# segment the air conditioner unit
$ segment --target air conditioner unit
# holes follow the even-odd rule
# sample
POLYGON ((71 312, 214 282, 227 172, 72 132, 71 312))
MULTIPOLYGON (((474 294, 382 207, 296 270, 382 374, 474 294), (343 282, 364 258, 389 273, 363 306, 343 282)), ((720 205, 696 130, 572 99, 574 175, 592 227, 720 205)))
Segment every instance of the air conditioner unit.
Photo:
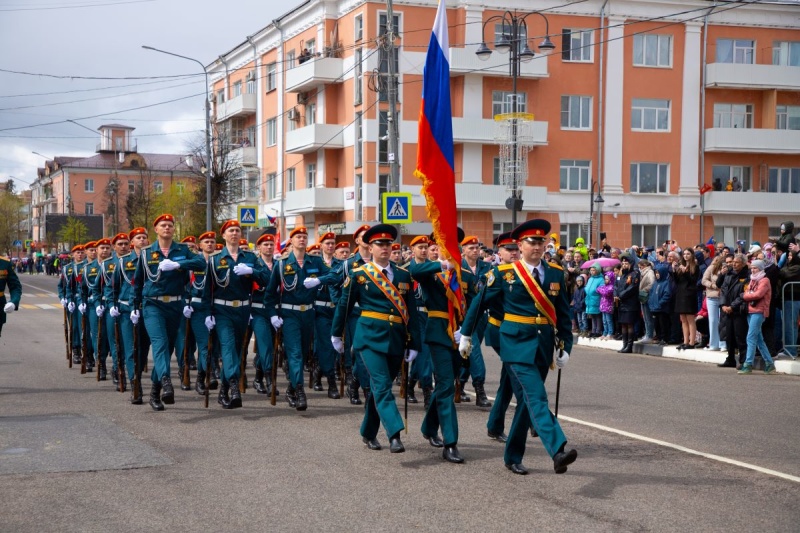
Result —
POLYGON ((256 77, 255 71, 249 71, 246 77, 247 82, 248 81, 253 81, 257 78, 256 77))
POLYGON ((302 105, 303 104, 307 103, 308 99, 308 96, 306 92, 299 92, 297 95, 297 103, 302 105))
POLYGON ((292 108, 288 110, 287 116, 289 120, 294 121, 299 121, 300 119, 300 114, 296 108, 292 108))

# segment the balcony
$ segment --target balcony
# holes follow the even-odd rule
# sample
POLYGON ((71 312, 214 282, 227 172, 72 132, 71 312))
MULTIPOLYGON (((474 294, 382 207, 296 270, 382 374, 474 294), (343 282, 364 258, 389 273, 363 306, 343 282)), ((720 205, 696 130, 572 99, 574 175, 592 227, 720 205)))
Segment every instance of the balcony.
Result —
POLYGON ((257 166, 257 149, 254 147, 242 147, 229 151, 227 157, 230 163, 235 166, 241 166, 245 167, 250 166, 257 166))
POLYGON ((705 131, 706 152, 753 153, 778 154, 800 154, 800 131, 794 130, 723 128, 710 128, 705 131))
POLYGON ((335 149, 339 149, 343 148, 343 130, 342 126, 333 124, 313 124, 287 132, 286 139, 286 153, 301 154, 310 153, 322 148, 335 149))
POLYGON ((767 213, 771 215, 784 215, 788 217, 796 216, 798 203, 800 203, 800 194, 773 193, 761 192, 737 192, 713 191, 705 195, 705 215, 722 214, 737 214, 763 216, 767 213))
MULTIPOLYGON (((506 199, 511 195, 504 185, 491 185, 480 183, 456 183, 456 202, 459 209, 469 210, 474 209, 483 210, 506 209, 505 205, 506 199)), ((523 211, 532 211, 547 208, 547 187, 534 187, 522 186, 522 197, 524 201, 523 211)))
MULTIPOLYGON (((510 73, 509 55, 494 51, 487 61, 483 61, 475 54, 476 46, 466 48, 451 48, 449 56, 450 71, 451 75, 478 74, 509 77, 510 73)), ((521 62, 519 76, 523 78, 544 78, 549 76, 547 55, 537 55, 533 60, 527 63, 521 62)))
MULTIPOLYGON (((492 119, 455 117, 452 119, 453 127, 453 137, 456 144, 464 143, 497 144, 496 136, 498 131, 498 124, 492 119)), ((548 122, 544 121, 534 121, 532 124, 533 144, 538 146, 541 145, 547 145, 548 122)))
POLYGON ((221 122, 228 119, 240 116, 252 115, 256 113, 257 99, 257 94, 242 94, 232 98, 226 102, 217 104, 216 115, 216 121, 221 122))
POLYGON ((304 92, 316 86, 333 83, 341 83, 343 74, 343 59, 326 57, 324 58, 313 59, 291 69, 286 72, 286 88, 287 92, 304 92))
POLYGON ((344 210, 344 193, 342 188, 310 188, 291 191, 286 194, 286 200, 285 213, 289 216, 300 215, 307 213, 322 212, 336 212, 344 210))
POLYGON ((758 64, 745 64, 711 63, 706 66, 706 87, 713 88, 723 88, 769 90, 775 89, 782 90, 800 90, 800 67, 758 64))

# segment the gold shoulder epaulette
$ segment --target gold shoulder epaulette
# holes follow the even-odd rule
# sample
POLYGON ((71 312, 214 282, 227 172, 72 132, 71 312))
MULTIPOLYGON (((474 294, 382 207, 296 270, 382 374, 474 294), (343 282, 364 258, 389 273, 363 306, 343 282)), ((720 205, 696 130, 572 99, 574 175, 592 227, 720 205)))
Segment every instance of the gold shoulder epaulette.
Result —
POLYGON ((407 268, 406 267, 407 265, 400 266, 402 265, 400 265, 396 265, 396 268, 399 270, 406 272, 408 272, 407 268))
POLYGON ((0 256, 0 260, 10 261, 10 258, 7 256, 0 256))
POLYGON ((513 269, 513 264, 502 264, 497 266, 498 270, 502 271, 509 270, 513 269))
POLYGON ((358 267, 357 267, 350 270, 351 273, 363 271, 363 265, 358 267))
POLYGON ((563 268, 561 265, 553 263, 548 263, 548 266, 561 270, 563 270, 563 268))

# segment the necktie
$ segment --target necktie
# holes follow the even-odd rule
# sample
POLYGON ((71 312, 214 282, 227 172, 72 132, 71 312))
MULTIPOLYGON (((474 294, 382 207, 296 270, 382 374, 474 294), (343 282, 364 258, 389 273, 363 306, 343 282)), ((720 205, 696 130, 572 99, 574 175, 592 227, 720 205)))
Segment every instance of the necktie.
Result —
POLYGON ((541 285, 541 281, 540 279, 539 272, 538 268, 534 267, 533 270, 533 276, 535 281, 537 285, 541 285))
POLYGON ((392 280, 392 278, 389 273, 388 269, 384 269, 386 268, 382 269, 382 272, 387 279, 391 282, 392 280))

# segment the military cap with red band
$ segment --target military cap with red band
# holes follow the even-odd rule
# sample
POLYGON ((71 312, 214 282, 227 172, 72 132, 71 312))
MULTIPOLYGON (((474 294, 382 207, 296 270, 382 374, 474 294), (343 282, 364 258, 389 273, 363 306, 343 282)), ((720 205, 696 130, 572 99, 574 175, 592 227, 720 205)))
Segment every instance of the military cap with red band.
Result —
POLYGON ((362 240, 371 244, 377 242, 390 242, 395 240, 397 236, 397 230, 394 226, 387 224, 377 224, 366 231, 362 236, 362 240))
POLYGON ((193 236, 185 236, 181 241, 181 243, 187 243, 196 244, 196 238, 193 236))
POLYGON ((220 229, 220 234, 224 233, 228 228, 233 227, 241 227, 239 221, 235 219, 230 219, 232 220, 228 220, 224 223, 223 224, 220 229))
POLYGON ((128 241, 130 240, 127 233, 118 233, 118 234, 114 236, 111 240, 111 244, 114 245, 118 242, 116 241, 123 240, 128 241))
POLYGON ((263 234, 257 239, 257 243, 255 244, 259 245, 263 243, 264 242, 275 242, 275 236, 271 234, 263 234))
POLYGON ((216 233, 212 231, 208 231, 203 233, 197 238, 198 242, 205 240, 212 240, 216 241, 216 233))
POLYGON ((525 239, 538 240, 544 240, 549 232, 552 225, 547 220, 541 219, 531 219, 521 224, 512 230, 511 235, 512 238, 518 241, 525 239))
POLYGON ((294 236, 299 234, 303 234, 308 235, 307 228, 303 226, 301 226, 292 230, 289 235, 290 238, 294 237, 294 236))
POLYGON ((175 222, 174 217, 173 215, 169 214, 162 214, 156 218, 153 224, 154 227, 158 225, 161 221, 166 221, 174 223, 175 222))
POLYGON ((494 244, 496 248, 505 247, 512 249, 516 249, 518 247, 516 241, 512 238, 510 232, 506 232, 499 235, 494 241, 494 244))
POLYGON ((140 235, 147 235, 147 230, 143 227, 138 227, 133 229, 129 232, 128 237, 132 240, 135 236, 140 235))

